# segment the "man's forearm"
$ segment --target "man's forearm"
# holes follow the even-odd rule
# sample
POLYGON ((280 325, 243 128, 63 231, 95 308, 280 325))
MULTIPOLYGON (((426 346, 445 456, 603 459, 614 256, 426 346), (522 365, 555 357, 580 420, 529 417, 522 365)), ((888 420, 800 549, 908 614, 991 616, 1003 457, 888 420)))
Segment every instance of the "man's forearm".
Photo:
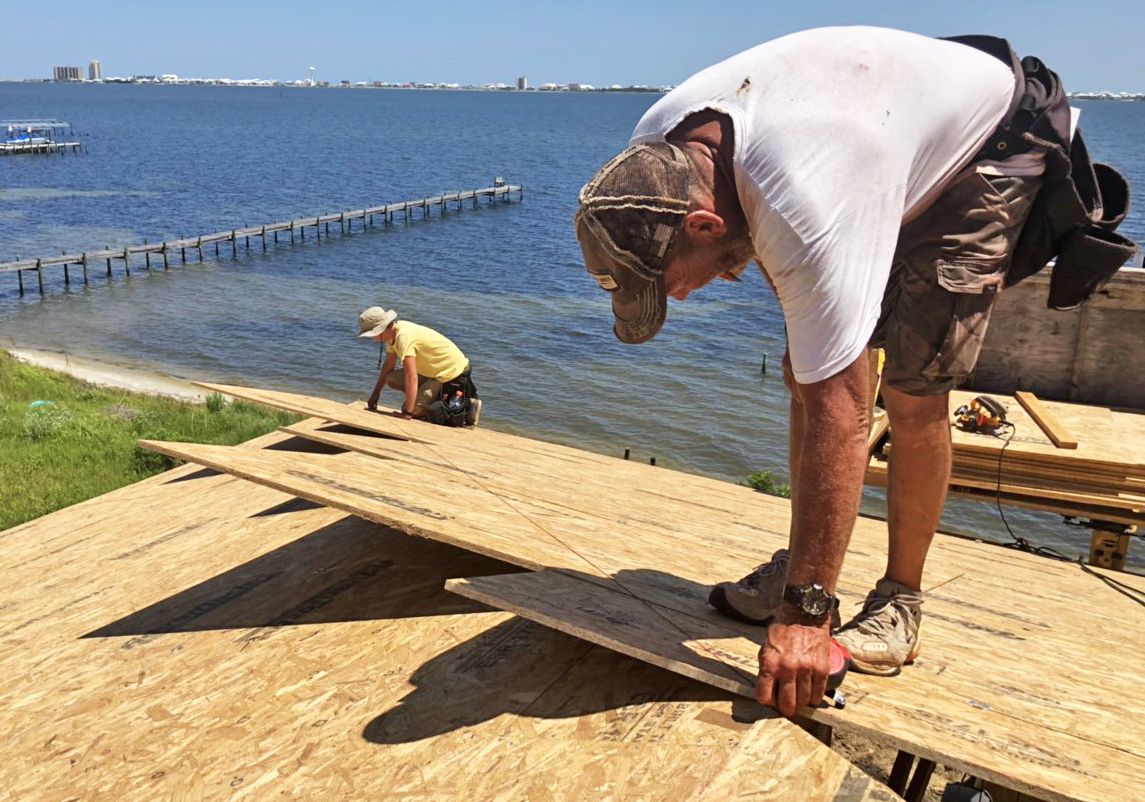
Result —
POLYGON ((792 406, 792 414, 801 416, 800 420, 792 420, 793 431, 798 433, 791 445, 796 451, 791 463, 799 467, 793 474, 793 502, 788 583, 793 585, 820 584, 832 594, 859 509, 867 452, 866 448, 869 419, 867 408, 868 380, 865 355, 839 374, 816 384, 797 387, 798 399, 792 406))

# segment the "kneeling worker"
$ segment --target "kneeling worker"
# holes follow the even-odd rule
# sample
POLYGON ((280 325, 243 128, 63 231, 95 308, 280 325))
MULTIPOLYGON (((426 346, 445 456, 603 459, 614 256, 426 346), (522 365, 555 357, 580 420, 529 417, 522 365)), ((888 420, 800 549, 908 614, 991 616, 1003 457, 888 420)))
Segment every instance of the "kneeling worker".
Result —
POLYGON ((369 409, 375 412, 382 387, 388 386, 404 393, 399 415, 404 418, 427 418, 438 423, 475 425, 480 417, 481 403, 471 379, 469 360, 451 340, 431 328, 398 318, 396 311, 375 306, 367 309, 359 316, 359 338, 365 338, 385 344, 386 355, 376 383, 367 403, 369 409), (395 370, 400 359, 401 369, 395 370))

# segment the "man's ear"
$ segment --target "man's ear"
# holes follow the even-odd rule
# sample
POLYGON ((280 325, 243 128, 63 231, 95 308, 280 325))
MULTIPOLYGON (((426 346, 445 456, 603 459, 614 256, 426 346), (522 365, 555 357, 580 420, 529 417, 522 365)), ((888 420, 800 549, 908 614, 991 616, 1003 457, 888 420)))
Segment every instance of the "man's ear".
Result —
POLYGON ((723 218, 716 213, 701 209, 689 212, 684 218, 683 227, 693 241, 706 242, 721 238, 727 231, 727 227, 723 218))

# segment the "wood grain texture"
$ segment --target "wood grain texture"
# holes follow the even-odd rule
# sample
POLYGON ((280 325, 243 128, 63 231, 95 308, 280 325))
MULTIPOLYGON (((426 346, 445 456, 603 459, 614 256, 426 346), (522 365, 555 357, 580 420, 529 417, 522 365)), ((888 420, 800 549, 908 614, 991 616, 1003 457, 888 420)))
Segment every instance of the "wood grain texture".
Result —
POLYGON ((441 587, 449 576, 511 570, 503 563, 423 540, 192 464, 0 533, 0 561, 6 579, 0 591, 0 758, 0 797, 16 800, 253 800, 276 799, 582 800, 725 799, 882 801, 899 798, 790 723, 753 714, 725 693, 448 593, 441 587))
MULTIPOLYGON (((904 682, 849 674, 843 686, 849 701, 844 711, 823 706, 803 711, 809 717, 845 730, 860 725, 905 750, 941 762, 955 748, 964 762, 960 769, 1043 799, 1129 799, 1144 779, 1140 755, 1127 761, 1121 750, 1121 734, 1109 733, 1099 745, 1076 726, 1084 715, 1079 699, 1060 698, 1053 687, 1027 683, 999 667, 975 677, 962 671, 958 680, 931 666, 907 688, 898 685, 904 682), (1001 765, 1017 763, 1038 767, 1022 782, 1001 765), (916 743, 918 729, 942 728, 941 740, 916 743), (1108 774, 1097 768, 1117 766, 1108 774)), ((623 591, 605 588, 562 570, 448 581, 447 588, 460 595, 509 611, 566 633, 751 698, 758 637, 748 637, 724 621, 712 620, 698 608, 691 617, 644 600, 640 580, 630 577, 623 591)), ((960 661, 971 660, 978 644, 958 648, 960 661)))
POLYGON ((1145 329, 1145 270, 1123 268, 1096 296, 1077 309, 1063 313, 1046 309, 1050 272, 1046 270, 999 294, 978 363, 969 385, 977 392, 1010 394, 1017 390, 1028 390, 1042 398, 1145 410, 1145 373, 1137 333, 1145 329))
POLYGON ((1040 401, 1034 394, 1024 391, 1017 391, 1013 394, 1015 399, 1031 417, 1034 421, 1058 448, 1077 449, 1078 442, 1040 401))
MULTIPOLYGON (((419 535, 530 568, 559 568, 603 589, 638 587, 641 600, 685 617, 717 620, 704 604, 709 584, 740 575, 787 541, 790 518, 789 502, 725 483, 480 430, 460 432, 412 423, 423 444, 345 431, 337 426, 307 424, 308 437, 354 451, 324 455, 179 444, 152 444, 154 448, 419 535), (455 436, 468 447, 452 449, 443 444, 455 436)), ((1145 781, 1145 708, 1135 692, 1144 666, 1134 651, 1125 649, 1145 623, 1142 608, 1078 567, 961 539, 938 537, 927 565, 923 656, 896 680, 850 677, 852 702, 838 724, 939 759, 947 765, 998 778, 1003 784, 1055 799, 1100 799, 1117 789, 1145 781)), ((846 618, 885 569, 886 524, 862 519, 857 524, 839 587, 846 618)), ((730 662, 744 672, 754 655, 750 648, 730 662)), ((1143 590, 1145 580, 1110 574, 1143 590)), ((744 630, 745 643, 758 640, 759 630, 744 630)))

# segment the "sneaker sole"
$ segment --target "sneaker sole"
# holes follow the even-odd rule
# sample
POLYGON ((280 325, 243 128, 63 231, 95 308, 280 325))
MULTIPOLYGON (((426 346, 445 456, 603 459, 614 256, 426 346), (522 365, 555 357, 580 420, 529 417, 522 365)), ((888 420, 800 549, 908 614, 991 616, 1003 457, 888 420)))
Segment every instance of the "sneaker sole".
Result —
POLYGON ((877 676, 892 677, 901 673, 902 666, 912 664, 917 657, 920 650, 917 646, 914 650, 901 665, 896 663, 875 663, 862 660, 851 655, 851 667, 860 673, 877 676))

